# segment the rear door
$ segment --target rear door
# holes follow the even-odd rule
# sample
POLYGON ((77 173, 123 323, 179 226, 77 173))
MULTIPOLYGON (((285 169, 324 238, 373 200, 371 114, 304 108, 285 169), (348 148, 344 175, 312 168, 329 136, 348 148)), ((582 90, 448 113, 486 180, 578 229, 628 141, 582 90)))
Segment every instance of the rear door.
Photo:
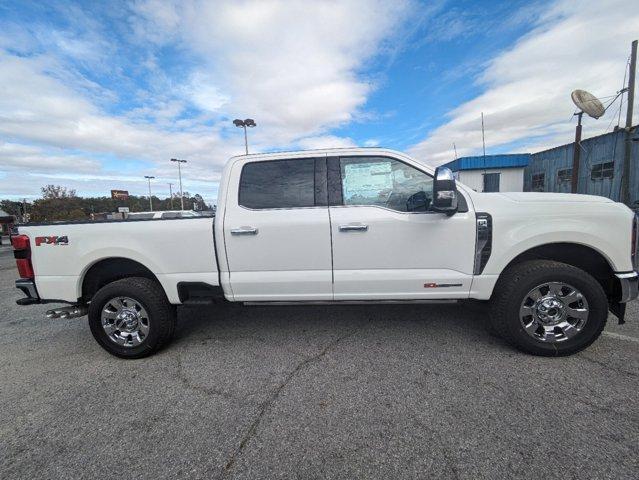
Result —
POLYGON ((244 160, 233 165, 230 175, 224 222, 224 236, 233 296, 236 301, 332 300, 332 271, 330 229, 327 203, 326 180, 326 159, 301 157, 262 161, 244 160))
POLYGON ((423 170, 396 158, 381 156, 328 158, 330 216, 332 228, 335 300, 461 298, 468 296, 472 280, 475 239, 475 220, 460 193, 461 209, 453 216, 427 211, 432 198, 433 177, 423 170))

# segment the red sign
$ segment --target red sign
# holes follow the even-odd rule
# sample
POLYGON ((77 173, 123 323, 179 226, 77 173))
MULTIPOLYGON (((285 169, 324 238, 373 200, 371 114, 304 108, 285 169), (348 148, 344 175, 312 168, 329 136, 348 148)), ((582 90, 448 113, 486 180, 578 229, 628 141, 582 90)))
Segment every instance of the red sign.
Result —
POLYGON ((111 195, 112 199, 123 200, 128 200, 129 194, 129 192, 124 190, 111 190, 111 195))

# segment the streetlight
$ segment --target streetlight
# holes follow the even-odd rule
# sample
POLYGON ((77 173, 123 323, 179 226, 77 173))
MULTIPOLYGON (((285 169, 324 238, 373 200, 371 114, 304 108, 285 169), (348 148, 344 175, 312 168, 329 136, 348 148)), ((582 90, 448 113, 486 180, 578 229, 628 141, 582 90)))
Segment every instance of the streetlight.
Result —
POLYGON ((173 183, 168 183, 170 191, 170 200, 171 210, 173 210, 173 204, 172 187, 173 183))
POLYGON ((238 119, 233 120, 233 124, 237 127, 240 127, 244 129, 245 146, 245 150, 247 156, 248 154, 247 131, 246 128, 249 127, 249 128, 256 127, 256 122, 252 119, 249 118, 244 120, 238 119))
POLYGON ((156 177, 152 176, 146 176, 145 174, 144 179, 145 177, 148 181, 149 195, 150 211, 153 211, 152 201, 151 184, 151 179, 153 179, 156 177))
POLYGON ((172 158, 171 160, 172 162, 176 162, 178 166, 179 178, 180 193, 181 201, 181 210, 184 210, 183 193, 182 189, 181 170, 181 163, 187 163, 187 160, 172 158))

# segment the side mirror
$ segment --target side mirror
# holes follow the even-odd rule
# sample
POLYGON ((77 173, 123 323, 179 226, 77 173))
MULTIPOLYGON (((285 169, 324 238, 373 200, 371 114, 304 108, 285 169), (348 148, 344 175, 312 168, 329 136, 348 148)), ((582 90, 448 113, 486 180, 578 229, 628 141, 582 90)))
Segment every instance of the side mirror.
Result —
POLYGON ((437 167, 433 184, 433 199, 431 209, 433 211, 444 213, 448 215, 452 215, 457 211, 458 205, 458 195, 455 180, 452 171, 446 167, 437 167))
POLYGON ((430 199, 424 191, 420 191, 412 195, 407 199, 406 204, 406 212, 413 212, 420 211, 424 212, 429 210, 430 204, 430 199))

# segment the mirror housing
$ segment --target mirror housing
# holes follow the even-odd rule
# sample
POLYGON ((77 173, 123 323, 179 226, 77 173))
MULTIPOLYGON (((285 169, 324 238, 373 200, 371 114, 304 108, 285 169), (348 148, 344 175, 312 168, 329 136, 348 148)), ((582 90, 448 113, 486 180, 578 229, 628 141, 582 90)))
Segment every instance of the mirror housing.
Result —
POLYGON ((436 167, 433 185, 433 199, 431 207, 432 211, 443 213, 450 216, 457 212, 458 204, 458 193, 456 187, 456 183, 452 172, 448 167, 436 167))

